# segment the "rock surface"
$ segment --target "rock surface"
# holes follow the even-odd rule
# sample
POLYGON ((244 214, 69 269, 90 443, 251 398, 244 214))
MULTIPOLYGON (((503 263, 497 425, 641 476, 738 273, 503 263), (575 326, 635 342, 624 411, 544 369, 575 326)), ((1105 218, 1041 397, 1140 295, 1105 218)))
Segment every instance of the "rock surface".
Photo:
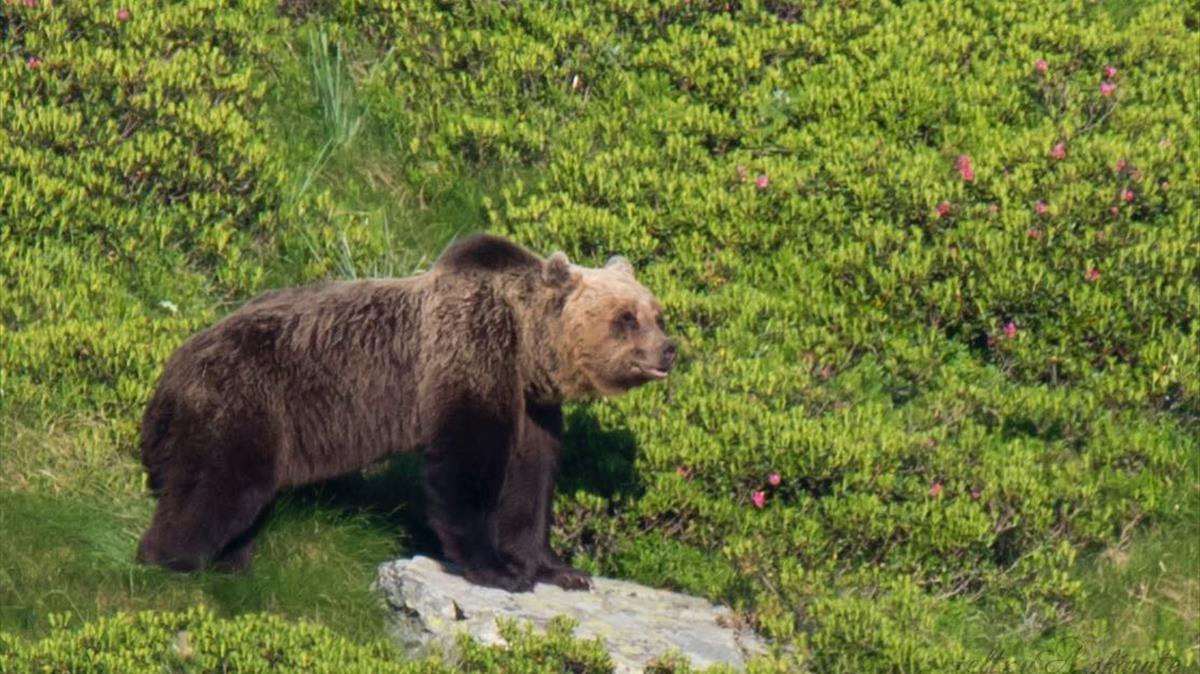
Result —
POLYGON ((517 618, 543 628, 555 615, 567 615, 579 623, 574 635, 587 639, 602 637, 611 655, 616 672, 640 672, 653 659, 674 652, 689 658, 697 668, 726 663, 740 669, 748 657, 765 650, 762 640, 749 631, 730 629, 732 613, 726 608, 710 604, 707 600, 612 579, 594 577, 592 590, 568 592, 552 585, 540 584, 532 592, 515 594, 498 589, 475 586, 431 559, 419 556, 380 565, 378 585, 402 625, 400 637, 410 646, 452 642, 456 634, 465 631, 484 643, 503 643, 497 628, 497 618, 517 618))

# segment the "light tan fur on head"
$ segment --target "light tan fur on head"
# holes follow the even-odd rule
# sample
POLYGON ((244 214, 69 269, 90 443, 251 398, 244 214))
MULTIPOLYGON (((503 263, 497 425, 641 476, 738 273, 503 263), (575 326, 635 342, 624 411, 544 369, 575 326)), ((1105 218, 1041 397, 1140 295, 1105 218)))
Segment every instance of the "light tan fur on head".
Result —
MULTIPOLYGON (((562 342, 560 346, 560 384, 567 398, 618 395, 646 382, 664 378, 675 360, 675 345, 665 334, 660 301, 635 279, 632 265, 623 257, 615 256, 603 268, 595 269, 570 265, 571 286, 564 302, 562 342)), ((553 255, 547 263, 547 269, 559 264, 553 255)))

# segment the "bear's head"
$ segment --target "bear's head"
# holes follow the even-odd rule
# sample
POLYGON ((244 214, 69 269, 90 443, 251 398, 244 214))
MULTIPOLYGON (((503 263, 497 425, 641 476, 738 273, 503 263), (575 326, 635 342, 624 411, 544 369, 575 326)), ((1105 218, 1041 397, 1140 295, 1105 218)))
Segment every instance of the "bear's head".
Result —
POLYGON ((544 274, 547 283, 564 289, 559 371, 563 392, 570 398, 619 395, 641 384, 665 378, 675 362, 677 345, 666 335, 661 305, 654 295, 636 280, 632 266, 625 257, 615 256, 599 269, 586 268, 571 264, 562 252, 554 254, 545 261, 544 274))

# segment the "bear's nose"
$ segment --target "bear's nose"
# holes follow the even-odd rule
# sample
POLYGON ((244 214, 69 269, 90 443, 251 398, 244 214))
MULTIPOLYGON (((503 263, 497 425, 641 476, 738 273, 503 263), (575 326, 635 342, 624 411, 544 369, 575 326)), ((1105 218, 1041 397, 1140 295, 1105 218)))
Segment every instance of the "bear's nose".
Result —
POLYGON ((677 353, 677 345, 671 340, 667 340, 664 345, 662 351, 662 364, 664 370, 671 368, 675 361, 677 353))

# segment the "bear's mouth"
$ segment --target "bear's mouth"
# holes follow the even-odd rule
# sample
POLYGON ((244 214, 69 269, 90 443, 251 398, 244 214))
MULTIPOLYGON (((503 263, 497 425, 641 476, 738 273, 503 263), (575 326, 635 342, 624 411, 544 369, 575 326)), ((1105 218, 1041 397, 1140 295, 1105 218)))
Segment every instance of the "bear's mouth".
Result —
POLYGON ((650 366, 638 364, 634 364, 632 367, 633 371, 637 374, 643 375, 651 379, 662 379, 667 377, 668 373, 666 369, 650 366))

